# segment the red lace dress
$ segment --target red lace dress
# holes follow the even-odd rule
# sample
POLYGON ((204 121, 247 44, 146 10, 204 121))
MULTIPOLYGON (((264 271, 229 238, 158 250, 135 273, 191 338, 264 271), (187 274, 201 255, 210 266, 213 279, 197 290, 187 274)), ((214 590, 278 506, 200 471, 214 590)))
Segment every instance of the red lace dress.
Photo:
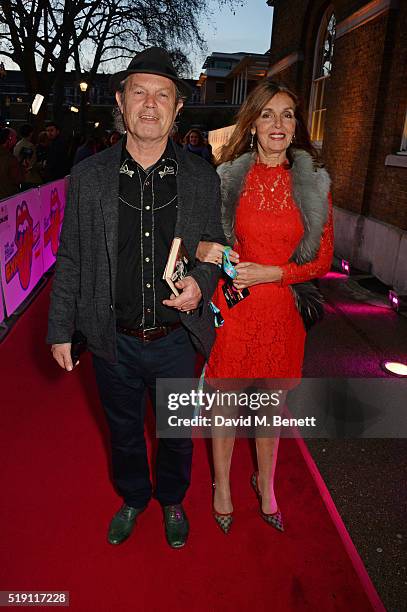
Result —
POLYGON ((289 284, 304 281, 324 275, 330 268, 333 252, 332 206, 330 202, 329 218, 324 229, 319 251, 314 261, 303 265, 287 262, 304 234, 301 214, 292 197, 291 174, 289 166, 270 167, 257 162, 249 172, 237 207, 235 225, 236 242, 233 248, 240 254, 240 261, 280 266, 284 272, 281 282, 261 284, 249 287, 250 295, 232 308, 228 309, 221 287, 224 281, 220 281, 213 300, 221 310, 225 322, 223 327, 217 329, 217 338, 208 363, 205 375, 206 380, 221 378, 267 379, 272 378, 299 378, 301 374, 306 334, 301 317, 296 307, 289 284))

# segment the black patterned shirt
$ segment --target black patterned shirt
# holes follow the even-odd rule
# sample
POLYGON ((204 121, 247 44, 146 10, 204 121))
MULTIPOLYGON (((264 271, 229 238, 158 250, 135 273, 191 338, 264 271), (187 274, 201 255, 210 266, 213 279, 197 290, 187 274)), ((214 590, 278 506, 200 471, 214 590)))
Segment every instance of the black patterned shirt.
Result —
POLYGON ((120 171, 119 192, 119 230, 117 283, 116 298, 116 314, 117 324, 124 327, 136 328, 140 326, 147 328, 179 321, 178 311, 163 305, 162 300, 169 298, 171 291, 162 277, 174 233, 177 216, 177 190, 176 179, 178 166, 170 139, 161 158, 152 166, 145 170, 134 160, 126 148, 126 139, 124 138, 120 171))

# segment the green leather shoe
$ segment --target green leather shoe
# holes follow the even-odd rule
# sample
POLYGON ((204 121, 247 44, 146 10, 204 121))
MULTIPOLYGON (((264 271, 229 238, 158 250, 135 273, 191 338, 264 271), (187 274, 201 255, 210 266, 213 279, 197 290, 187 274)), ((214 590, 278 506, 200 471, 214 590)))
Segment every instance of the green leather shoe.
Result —
POLYGON ((110 524, 108 534, 108 543, 115 545, 120 544, 126 540, 131 535, 138 515, 145 510, 145 507, 141 508, 134 508, 124 504, 120 509, 113 517, 110 524))
POLYGON ((189 525, 188 520, 181 504, 164 506, 163 507, 164 515, 165 531, 168 544, 173 548, 180 548, 184 546, 187 540, 189 532, 189 525))

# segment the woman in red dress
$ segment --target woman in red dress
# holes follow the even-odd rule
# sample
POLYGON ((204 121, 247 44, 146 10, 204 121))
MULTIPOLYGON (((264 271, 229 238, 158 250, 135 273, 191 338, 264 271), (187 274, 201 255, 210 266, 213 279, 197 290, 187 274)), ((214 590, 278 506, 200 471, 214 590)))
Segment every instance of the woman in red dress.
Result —
MULTIPOLYGON (((333 252, 332 208, 329 193, 329 176, 318 162, 294 93, 282 85, 266 79, 251 92, 240 110, 234 132, 222 151, 218 173, 221 179, 223 226, 227 240, 233 248, 231 259, 236 265, 237 276, 234 282, 235 289, 249 288, 250 295, 228 310, 220 284, 213 300, 222 310, 224 325, 217 330, 217 338, 205 371, 205 379, 239 379, 241 388, 273 389, 273 379, 292 379, 301 377, 306 331, 295 300, 295 285, 323 275, 330 269, 333 252)), ((252 475, 252 484, 258 496, 261 516, 269 524, 282 531, 283 523, 274 492, 274 477, 279 437, 263 437, 256 437, 258 471, 252 475)), ((229 433, 227 437, 213 437, 214 472, 215 476, 213 508, 215 520, 227 534, 234 518, 229 479, 234 440, 229 433)), ((220 263, 225 246, 217 243, 201 242, 196 257, 205 262, 220 263)))

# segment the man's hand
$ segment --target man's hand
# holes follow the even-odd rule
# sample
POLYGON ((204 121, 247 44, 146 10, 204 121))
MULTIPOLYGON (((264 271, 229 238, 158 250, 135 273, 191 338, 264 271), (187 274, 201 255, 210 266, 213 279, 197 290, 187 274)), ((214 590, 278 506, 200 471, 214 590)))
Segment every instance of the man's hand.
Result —
POLYGON ((64 343, 62 344, 53 344, 51 348, 52 355, 59 365, 59 366, 68 371, 73 371, 73 365, 71 357, 71 343, 64 343))
POLYGON ((193 277, 189 276, 175 283, 175 286, 182 291, 181 295, 177 297, 173 294, 169 300, 163 300, 163 304, 182 311, 190 311, 196 309, 199 303, 202 298, 202 294, 198 284, 193 277))
POLYGON ((282 269, 278 266, 273 266, 258 264, 250 262, 241 262, 235 268, 238 275, 233 282, 233 285, 239 290, 255 285, 265 283, 276 282, 280 280, 282 276, 282 269))
MULTIPOLYGON (((198 245, 196 253, 196 257, 199 261, 207 263, 221 264, 222 262, 223 254, 225 246, 219 243, 214 242, 200 241, 198 245)), ((232 263, 239 263, 239 254, 232 250, 229 253, 229 257, 232 263)))

